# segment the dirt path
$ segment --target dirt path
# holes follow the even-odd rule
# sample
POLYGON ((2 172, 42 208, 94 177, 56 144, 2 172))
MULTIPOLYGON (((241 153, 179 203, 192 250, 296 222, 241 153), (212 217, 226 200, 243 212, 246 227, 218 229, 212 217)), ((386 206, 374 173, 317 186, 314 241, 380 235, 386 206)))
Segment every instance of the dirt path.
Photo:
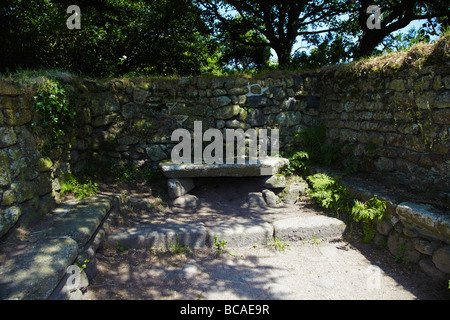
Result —
POLYGON ((346 299, 357 300, 361 299, 380 300, 448 299, 444 291, 439 291, 419 270, 411 270, 378 252, 367 253, 373 248, 356 248, 345 242, 326 243, 316 244, 292 243, 283 253, 264 247, 253 248, 235 248, 230 250, 234 257, 227 253, 218 254, 211 250, 199 250, 190 254, 173 254, 143 249, 130 249, 123 252, 101 252, 98 256, 98 276, 92 279, 84 299, 183 300, 246 300, 273 300, 346 299))
MULTIPOLYGON (((220 255, 216 249, 186 250, 181 246, 175 246, 171 251, 151 248, 141 249, 112 248, 98 250, 96 257, 96 276, 90 279, 90 284, 82 299, 101 300, 105 299, 162 300, 242 300, 341 299, 401 300, 422 299, 450 299, 449 290, 438 287, 418 269, 395 261, 387 250, 374 244, 361 244, 359 230, 354 230, 350 241, 313 239, 307 241, 288 243, 281 242, 241 248, 226 248, 231 254, 223 251, 220 255)), ((161 188, 152 192, 140 190, 125 190, 131 198, 128 210, 123 210, 121 217, 116 217, 116 223, 122 227, 167 220, 190 221, 197 219, 216 219, 225 213, 235 218, 242 214, 243 195, 249 186, 244 185, 223 191, 224 186, 219 183, 197 188, 197 194, 202 201, 202 210, 195 214, 171 213, 164 204, 165 197, 161 188), (150 194, 159 194, 156 198, 150 194)), ((280 210, 276 213, 261 213, 267 220, 290 214, 325 214, 304 200, 288 210, 280 210)))

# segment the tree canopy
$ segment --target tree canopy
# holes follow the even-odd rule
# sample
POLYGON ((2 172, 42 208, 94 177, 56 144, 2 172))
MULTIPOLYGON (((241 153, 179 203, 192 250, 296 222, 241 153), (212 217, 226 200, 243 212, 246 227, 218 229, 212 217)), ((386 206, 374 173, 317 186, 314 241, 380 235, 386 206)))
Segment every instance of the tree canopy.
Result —
POLYGON ((445 1, 435 0, 422 1, 406 0, 397 1, 385 0, 362 1, 240 0, 76 0, 81 12, 81 29, 68 29, 66 24, 68 17, 67 8, 74 3, 67 0, 3 0, 0 6, 0 31, 2 47, 0 54, 0 72, 13 71, 22 68, 37 69, 41 68, 65 70, 97 77, 140 74, 159 75, 196 75, 207 72, 219 72, 259 70, 269 67, 271 50, 277 54, 277 68, 303 68, 343 62, 378 53, 404 47, 418 40, 429 40, 431 36, 440 34, 448 25, 448 10, 445 1), (371 17, 367 11, 371 4, 379 7, 380 28, 369 28, 366 21, 371 17), (400 34, 394 34, 416 19, 425 21, 420 29, 400 34), (294 47, 300 48, 294 53, 294 47))

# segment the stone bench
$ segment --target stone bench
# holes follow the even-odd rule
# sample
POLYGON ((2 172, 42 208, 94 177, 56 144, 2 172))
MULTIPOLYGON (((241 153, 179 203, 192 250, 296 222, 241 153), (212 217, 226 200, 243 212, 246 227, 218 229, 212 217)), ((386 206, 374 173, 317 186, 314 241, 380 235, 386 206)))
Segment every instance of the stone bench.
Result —
POLYGON ((244 163, 238 163, 235 160, 234 163, 212 164, 176 164, 171 161, 164 161, 159 164, 159 168, 164 176, 168 179, 168 188, 169 196, 174 199, 183 196, 195 187, 193 179, 198 178, 229 177, 265 177, 264 182, 268 188, 280 188, 284 187, 285 181, 284 176, 279 175, 280 172, 287 168, 289 164, 289 160, 281 157, 267 157, 256 160, 256 163, 250 163, 247 158, 244 163))

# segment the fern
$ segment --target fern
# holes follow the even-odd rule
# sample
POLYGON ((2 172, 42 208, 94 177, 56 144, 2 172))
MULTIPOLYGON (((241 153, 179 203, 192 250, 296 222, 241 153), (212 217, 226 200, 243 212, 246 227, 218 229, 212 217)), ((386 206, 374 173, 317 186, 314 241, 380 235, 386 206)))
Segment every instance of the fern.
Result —
POLYGON ((334 178, 327 175, 323 173, 317 173, 317 174, 307 177, 307 180, 311 183, 311 187, 309 189, 309 194, 312 199, 320 206, 324 208, 334 210, 337 214, 340 211, 347 211, 346 201, 348 200, 348 193, 346 188, 338 183, 338 178, 334 178))
POLYGON ((287 169, 285 169, 284 174, 286 175, 290 175, 296 173, 303 175, 305 173, 307 166, 309 158, 309 156, 307 152, 303 151, 298 151, 290 154, 286 157, 289 159, 289 165, 287 169))
POLYGON ((386 202, 378 199, 376 195, 365 203, 355 200, 354 206, 352 208, 351 214, 354 221, 358 222, 361 221, 363 222, 363 234, 364 232, 363 242, 367 243, 372 241, 376 234, 374 229, 372 225, 372 221, 377 220, 381 220, 385 216, 386 208, 386 202))

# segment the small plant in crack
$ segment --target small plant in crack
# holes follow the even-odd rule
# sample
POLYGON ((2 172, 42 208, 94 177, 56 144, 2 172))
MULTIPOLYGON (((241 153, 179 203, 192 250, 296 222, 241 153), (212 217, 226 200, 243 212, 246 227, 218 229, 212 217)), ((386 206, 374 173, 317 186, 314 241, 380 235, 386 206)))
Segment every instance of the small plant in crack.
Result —
POLYGON ((224 238, 222 241, 218 241, 217 238, 217 236, 215 236, 214 239, 214 246, 217 250, 219 255, 225 252, 234 257, 237 257, 237 255, 232 253, 228 250, 226 250, 226 244, 227 242, 224 238))
POLYGON ((276 251, 284 252, 289 245, 289 244, 285 242, 278 238, 274 237, 273 239, 268 238, 266 241, 266 247, 270 248, 276 251))

